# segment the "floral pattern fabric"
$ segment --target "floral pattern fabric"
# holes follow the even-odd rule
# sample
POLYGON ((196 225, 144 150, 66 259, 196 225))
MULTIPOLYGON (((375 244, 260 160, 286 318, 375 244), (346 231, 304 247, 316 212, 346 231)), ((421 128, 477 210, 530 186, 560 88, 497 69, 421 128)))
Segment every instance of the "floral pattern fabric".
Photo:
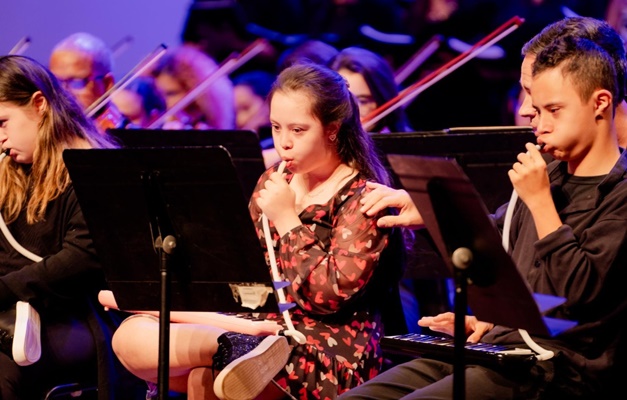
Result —
MULTIPOLYGON (((382 356, 378 343, 383 331, 379 315, 373 312, 363 297, 367 285, 379 263, 379 258, 388 241, 388 232, 375 226, 377 217, 369 217, 359 211, 361 206, 359 201, 366 186, 366 179, 358 174, 345 185, 325 204, 310 205, 299 214, 302 225, 279 237, 271 221, 269 225, 279 270, 283 279, 292 283, 286 289, 286 300, 298 304, 291 311, 292 320, 296 329, 305 335, 307 342, 303 345, 295 345, 287 365, 275 380, 295 397, 302 399, 331 399, 373 377, 381 370, 382 356)), ((263 174, 253 194, 250 209, 262 246, 266 249, 261 210, 255 205, 258 192, 273 169, 263 174)), ((283 322, 281 315, 265 314, 264 318, 283 322)))

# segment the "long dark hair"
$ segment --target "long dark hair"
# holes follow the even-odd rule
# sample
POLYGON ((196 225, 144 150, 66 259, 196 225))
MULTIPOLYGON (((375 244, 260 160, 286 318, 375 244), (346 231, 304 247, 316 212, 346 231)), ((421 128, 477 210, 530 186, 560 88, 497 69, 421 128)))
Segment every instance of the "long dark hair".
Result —
POLYGON ((271 90, 268 98, 270 102, 275 92, 305 91, 308 95, 312 102, 311 112, 326 127, 334 123, 340 124, 337 136, 337 152, 341 161, 360 171, 369 178, 385 184, 389 184, 390 179, 375 151, 372 139, 363 129, 360 120, 359 109, 343 77, 336 72, 326 67, 311 63, 297 64, 287 68, 280 73, 271 90))
MULTIPOLYGON (((398 87, 395 81, 392 69, 386 60, 377 54, 369 50, 357 47, 349 47, 344 49, 335 57, 331 63, 331 68, 338 72, 342 68, 362 75, 371 92, 373 98, 378 108, 399 94, 398 87)), ((393 132, 404 132, 410 130, 404 108, 400 107, 389 114, 376 124, 371 130, 373 132, 378 132, 386 128, 393 132)))
POLYGON ((60 195, 70 185, 70 178, 62 158, 63 149, 78 147, 110 148, 115 146, 106 136, 99 134, 91 120, 87 117, 73 97, 60 86, 56 78, 42 65, 31 58, 13 55, 0 57, 0 102, 7 102, 20 107, 29 106, 35 93, 40 92, 46 100, 46 106, 38 131, 32 166, 28 175, 18 162, 6 161, 0 170, 0 202, 6 222, 10 222, 17 218, 23 207, 27 207, 27 221, 32 223, 43 218, 48 203, 60 195))

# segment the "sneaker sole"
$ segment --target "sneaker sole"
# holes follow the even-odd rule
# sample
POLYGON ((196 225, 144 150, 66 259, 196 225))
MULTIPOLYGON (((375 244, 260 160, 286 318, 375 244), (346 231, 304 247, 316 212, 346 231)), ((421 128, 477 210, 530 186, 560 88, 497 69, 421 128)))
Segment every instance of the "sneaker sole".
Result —
POLYGON ((28 302, 18 301, 16 305, 16 318, 13 342, 12 347, 12 352, 14 360, 18 365, 23 366, 30 365, 39 360, 41 353, 40 326, 40 315, 28 302))
POLYGON ((279 336, 268 336, 254 350, 230 363, 217 375, 214 381, 214 392, 217 397, 223 400, 250 400, 258 396, 286 364, 291 350, 286 338, 279 336))

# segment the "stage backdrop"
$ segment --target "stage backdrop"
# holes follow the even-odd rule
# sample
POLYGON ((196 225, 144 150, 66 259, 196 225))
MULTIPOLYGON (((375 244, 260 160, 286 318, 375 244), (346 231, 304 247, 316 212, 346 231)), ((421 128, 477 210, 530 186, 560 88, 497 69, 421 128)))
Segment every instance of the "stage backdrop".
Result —
POLYGON ((192 1, 178 0, 58 0, 51 1, 31 0, 1 0, 2 10, 0 14, 0 55, 7 54, 21 38, 27 36, 31 38, 31 46, 22 54, 36 59, 46 65, 53 46, 62 39, 75 32, 84 31, 98 36, 110 46, 118 49, 114 62, 114 73, 117 79, 121 78, 141 60, 162 43, 172 47, 180 44, 180 36, 188 7, 192 1))

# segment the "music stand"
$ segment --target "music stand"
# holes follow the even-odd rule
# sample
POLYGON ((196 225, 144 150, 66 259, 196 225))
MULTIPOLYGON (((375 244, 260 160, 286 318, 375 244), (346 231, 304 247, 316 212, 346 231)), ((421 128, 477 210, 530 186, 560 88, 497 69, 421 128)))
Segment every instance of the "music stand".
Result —
MULTIPOLYGON (((372 138, 384 164, 389 165, 386 156, 390 154, 400 154, 451 158, 455 159, 481 196, 489 211, 494 212, 496 208, 508 201, 511 194, 512 187, 506 173, 527 142, 536 142, 532 127, 510 126, 451 128, 439 131, 425 131, 398 133, 374 134, 372 138)), ((396 178, 393 170, 392 175, 396 178)))
POLYGON ((169 310, 194 311, 258 312, 283 312, 273 293, 274 286, 234 167, 228 152, 222 147, 191 147, 186 148, 80 149, 65 150, 63 154, 76 194, 102 264, 107 281, 121 310, 160 310, 159 396, 168 396, 169 310))
POLYGON ((549 329, 527 284, 518 271, 513 261, 502 246, 500 234, 488 216, 488 211, 471 182, 454 159, 390 154, 387 159, 421 213, 427 228, 455 279, 455 290, 454 381, 454 398, 463 399, 465 384, 464 366, 465 320, 467 304, 478 319, 513 328, 524 329, 532 333, 549 336, 555 333, 549 329))
POLYGON ((249 199, 259 178, 266 168, 264 162, 259 137, 255 132, 248 130, 189 130, 137 129, 108 129, 107 134, 115 140, 121 147, 130 148, 190 147, 197 146, 205 147, 210 146, 223 146, 228 150, 242 185, 245 197, 249 199))
MULTIPOLYGON (((531 127, 511 126, 484 126, 482 127, 462 127, 431 131, 373 134, 372 139, 382 162, 388 169, 393 178, 395 185, 401 185, 398 177, 391 167, 387 158, 387 154, 400 154, 451 158, 455 159, 472 183, 490 212, 494 212, 500 206, 510 199, 512 188, 507 173, 516 157, 528 142, 536 142, 531 127)), ((450 274, 439 253, 435 249, 428 232, 418 231, 413 241, 412 255, 405 271, 404 277, 419 280, 427 279, 431 282, 446 280, 450 274)), ((423 304, 428 304, 434 300, 430 297, 423 300, 423 304)), ((448 303, 448 297, 439 300, 448 303)))

